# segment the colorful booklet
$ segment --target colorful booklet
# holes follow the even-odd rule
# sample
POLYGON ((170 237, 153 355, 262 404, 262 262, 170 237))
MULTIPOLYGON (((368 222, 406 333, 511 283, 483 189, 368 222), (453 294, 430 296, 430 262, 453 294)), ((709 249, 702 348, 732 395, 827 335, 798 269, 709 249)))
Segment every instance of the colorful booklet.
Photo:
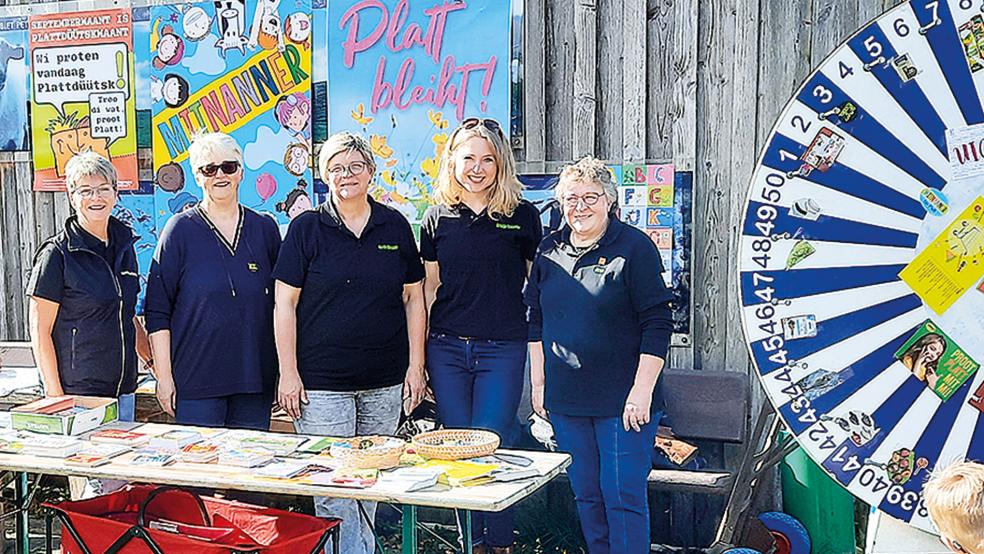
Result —
POLYGON ((132 449, 125 445, 110 443, 100 443, 84 442, 80 454, 85 455, 103 457, 109 459, 131 451, 132 449))
POLYGON ((45 457, 65 458, 76 454, 82 449, 82 442, 78 439, 74 437, 55 435, 36 435, 25 437, 22 442, 23 446, 22 453, 45 457))
POLYGON ((197 463, 211 463, 217 461, 219 455, 220 449, 217 444, 207 443, 196 443, 185 446, 178 454, 179 459, 184 462, 197 463))
POLYGON ((138 455, 130 461, 130 465, 138 466, 159 467, 163 467, 174 463, 177 459, 173 453, 164 452, 148 453, 150 452, 138 455))
POLYGON ((232 450, 222 450, 219 454, 218 460, 220 465, 228 465, 240 467, 255 467, 269 462, 274 458, 271 452, 265 451, 254 451, 230 449, 232 450))
POLYGON ((253 471, 257 476, 278 479, 290 479, 300 474, 306 470, 308 466, 306 463, 299 463, 295 462, 274 460, 264 465, 258 467, 253 471))
POLYGON ((104 429, 93 433, 88 437, 91 442, 98 443, 105 443, 120 444, 136 448, 148 443, 150 438, 148 435, 141 433, 119 429, 104 429))
POLYGON ((68 465, 87 467, 97 467, 108 464, 112 460, 108 457, 82 453, 81 453, 65 458, 65 463, 68 465))
POLYGON ((177 429, 172 429, 159 436, 152 437, 150 440, 150 447, 165 450, 176 451, 180 450, 186 446, 202 441, 202 435, 196 431, 177 429))

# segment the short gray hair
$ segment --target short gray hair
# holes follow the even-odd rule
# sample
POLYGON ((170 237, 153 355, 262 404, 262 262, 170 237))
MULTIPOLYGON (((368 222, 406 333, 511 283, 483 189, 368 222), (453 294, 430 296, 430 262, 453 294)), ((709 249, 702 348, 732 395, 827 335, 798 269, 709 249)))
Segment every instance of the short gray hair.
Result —
POLYGON ((233 159, 243 165, 243 159, 242 150, 236 141, 228 134, 217 132, 201 133, 194 136, 188 149, 189 159, 194 172, 200 167, 212 163, 213 155, 219 162, 233 159))
POLYGON ((561 172, 555 190, 556 199, 561 200, 568 187, 578 182, 591 181, 598 184, 613 205, 617 203, 618 193, 614 175, 604 162, 591 156, 586 156, 575 163, 565 166, 561 172))
POLYGON ((69 160, 65 167, 65 174, 66 188, 70 191, 74 189, 79 181, 87 177, 94 176, 102 177, 116 190, 118 182, 117 171, 110 161, 101 155, 91 151, 86 151, 75 155, 69 160))
POLYGON ((351 151, 360 153, 369 166, 371 171, 375 171, 376 167, 374 156, 370 145, 362 136, 349 132, 340 132, 330 136, 321 147, 318 160, 318 167, 322 180, 327 181, 327 174, 328 164, 333 157, 338 154, 351 151))

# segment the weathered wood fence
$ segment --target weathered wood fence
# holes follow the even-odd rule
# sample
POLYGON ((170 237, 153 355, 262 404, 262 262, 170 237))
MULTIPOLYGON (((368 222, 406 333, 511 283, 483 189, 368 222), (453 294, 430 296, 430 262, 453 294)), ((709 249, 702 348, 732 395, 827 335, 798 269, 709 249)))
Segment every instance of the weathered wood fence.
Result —
MULTIPOLYGON (((680 368, 750 371, 750 364, 742 336, 736 302, 736 233, 747 184, 763 141, 789 95, 822 58, 861 25, 895 4, 895 0, 525 0, 522 57, 522 134, 513 142, 523 172, 553 172, 562 164, 589 153, 615 162, 672 161, 682 170, 694 172, 693 279, 692 347, 672 349, 671 364, 680 368)), ((35 247, 52 233, 69 213, 65 194, 32 192, 30 154, 0 152, 0 340, 19 340, 27 338, 23 292, 35 247)), ((720 501, 673 494, 654 499, 662 512, 656 516, 656 530, 676 545, 706 543, 716 524, 711 514, 719 514, 720 501)), ((703 453, 712 464, 734 465, 735 448, 709 449, 703 453)), ((60 2, 62 12, 124 2, 60 2)), ((142 166, 148 166, 148 152, 141 152, 142 166)), ((762 402, 758 388, 754 386, 755 403, 762 402)), ((0 2, 5 5, 30 3, 25 1, 0 2)))

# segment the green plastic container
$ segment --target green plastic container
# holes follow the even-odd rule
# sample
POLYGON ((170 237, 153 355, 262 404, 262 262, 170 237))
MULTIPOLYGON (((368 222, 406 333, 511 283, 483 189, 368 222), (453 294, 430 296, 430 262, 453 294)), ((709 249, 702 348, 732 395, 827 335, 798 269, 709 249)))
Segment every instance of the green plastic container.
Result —
POLYGON ((813 554, 855 554, 856 550, 854 508, 854 498, 849 492, 828 476, 799 448, 784 459, 780 466, 784 512, 798 519, 807 529, 811 538, 813 554))

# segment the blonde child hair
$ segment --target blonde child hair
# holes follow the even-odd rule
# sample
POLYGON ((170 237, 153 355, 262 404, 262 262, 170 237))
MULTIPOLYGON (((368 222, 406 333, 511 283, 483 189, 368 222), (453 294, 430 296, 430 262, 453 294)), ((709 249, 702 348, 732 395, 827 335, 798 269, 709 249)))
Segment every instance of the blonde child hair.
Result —
POLYGON ((959 462, 934 471, 923 488, 924 501, 932 521, 950 547, 956 551, 971 554, 984 554, 984 465, 976 462, 959 462))

